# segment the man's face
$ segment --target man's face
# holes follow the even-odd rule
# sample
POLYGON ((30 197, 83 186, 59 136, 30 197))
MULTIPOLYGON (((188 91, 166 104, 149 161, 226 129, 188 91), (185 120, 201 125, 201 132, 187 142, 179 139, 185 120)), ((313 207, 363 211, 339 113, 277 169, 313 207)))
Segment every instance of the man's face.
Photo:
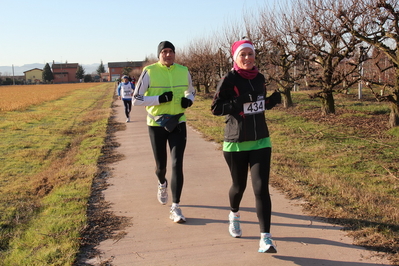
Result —
POLYGON ((164 48, 160 53, 159 58, 159 62, 163 65, 170 66, 174 63, 175 59, 175 54, 171 48, 164 48))

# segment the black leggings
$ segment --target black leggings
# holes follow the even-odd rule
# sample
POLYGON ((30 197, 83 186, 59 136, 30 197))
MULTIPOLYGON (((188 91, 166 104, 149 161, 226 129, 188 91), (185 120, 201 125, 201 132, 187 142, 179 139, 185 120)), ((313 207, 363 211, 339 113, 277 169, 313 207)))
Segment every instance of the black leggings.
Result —
POLYGON ((183 172, 183 160, 186 143, 187 131, 185 122, 178 125, 172 132, 169 132, 162 127, 154 126, 149 126, 149 134, 154 156, 156 164, 156 172, 159 182, 163 184, 166 180, 167 154, 167 142, 169 145, 172 162, 171 188, 173 199, 173 203, 179 203, 182 191, 184 179, 183 172))
POLYGON ((247 185, 248 167, 250 168, 253 189, 255 195, 257 216, 259 221, 260 229, 260 233, 270 233, 271 215, 271 200, 269 192, 269 182, 271 153, 271 148, 265 148, 263 149, 250 151, 236 152, 224 152, 225 159, 229 167, 232 179, 232 185, 229 191, 229 196, 231 211, 235 212, 239 211, 240 203, 247 185))
POLYGON ((123 101, 125 109, 125 114, 127 118, 128 118, 132 108, 132 100, 130 99, 123 99, 123 101))

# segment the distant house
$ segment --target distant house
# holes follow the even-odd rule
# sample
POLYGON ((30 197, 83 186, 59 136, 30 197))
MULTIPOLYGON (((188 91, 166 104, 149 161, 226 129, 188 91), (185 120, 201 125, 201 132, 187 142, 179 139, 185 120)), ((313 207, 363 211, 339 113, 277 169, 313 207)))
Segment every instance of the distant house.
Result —
POLYGON ((42 83, 42 74, 43 70, 38 68, 33 68, 35 69, 26 70, 28 71, 23 72, 25 76, 25 80, 26 84, 37 84, 42 83))
POLYGON ((124 68, 129 67, 133 70, 131 71, 137 70, 140 72, 142 71, 144 63, 146 62, 142 61, 131 61, 129 62, 108 62, 109 81, 116 81, 117 79, 121 79, 123 70, 124 68))
POLYGON ((79 82, 79 80, 75 77, 78 67, 79 63, 62 63, 56 64, 53 60, 52 69, 52 70, 54 78, 54 83, 72 83, 79 82))
POLYGON ((100 76, 101 81, 110 81, 110 80, 109 76, 110 77, 109 73, 101 73, 101 78, 100 76))

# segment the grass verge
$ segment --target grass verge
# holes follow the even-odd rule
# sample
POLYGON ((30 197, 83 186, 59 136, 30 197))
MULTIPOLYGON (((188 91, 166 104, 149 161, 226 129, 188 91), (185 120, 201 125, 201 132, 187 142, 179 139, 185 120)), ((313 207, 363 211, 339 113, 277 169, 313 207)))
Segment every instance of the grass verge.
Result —
POLYGON ((0 222, 0 265, 70 265, 74 262, 81 243, 81 233, 87 223, 86 213, 93 179, 98 173, 98 163, 107 133, 106 129, 111 112, 114 90, 114 84, 108 83, 83 89, 75 90, 64 97, 32 106, 21 111, 2 113, 0 121, 0 137, 2 141, 0 148, 0 161, 3 167, 0 177, 1 188, 0 193, 0 210, 2 214, 0 222))

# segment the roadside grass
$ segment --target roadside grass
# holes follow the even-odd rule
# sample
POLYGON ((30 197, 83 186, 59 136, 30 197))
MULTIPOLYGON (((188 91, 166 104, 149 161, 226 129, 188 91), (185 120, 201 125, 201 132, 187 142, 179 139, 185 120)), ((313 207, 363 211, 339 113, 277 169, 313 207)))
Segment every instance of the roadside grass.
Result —
POLYGON ((102 85, 72 84, 75 88, 55 99, 48 101, 44 99, 39 103, 11 112, 0 112, 0 161, 2 168, 0 175, 0 214, 0 265, 73 265, 81 243, 80 235, 87 222, 86 212, 93 179, 98 173, 98 162, 104 142, 114 93, 114 84, 107 83, 102 85))
MULTIPOLYGON (((318 120, 302 115, 311 112, 319 113, 320 101, 308 99, 307 92, 297 92, 292 96, 296 104, 292 113, 281 107, 266 111, 266 115, 273 145, 271 184, 281 190, 289 197, 305 199, 304 209, 312 214, 343 226, 354 239, 355 244, 386 252, 394 265, 399 265, 399 157, 399 150, 397 130, 391 130, 378 134, 371 133, 364 128, 358 127, 359 123, 367 124, 373 113, 389 115, 389 109, 383 104, 370 101, 358 101, 352 97, 336 97, 336 107, 341 111, 333 118, 340 122, 318 120), (351 117, 352 125, 342 122, 351 117)), ((211 96, 199 94, 192 108, 187 110, 188 123, 200 131, 207 138, 219 143, 223 142, 223 132, 224 124, 221 118, 210 115, 211 96)))

